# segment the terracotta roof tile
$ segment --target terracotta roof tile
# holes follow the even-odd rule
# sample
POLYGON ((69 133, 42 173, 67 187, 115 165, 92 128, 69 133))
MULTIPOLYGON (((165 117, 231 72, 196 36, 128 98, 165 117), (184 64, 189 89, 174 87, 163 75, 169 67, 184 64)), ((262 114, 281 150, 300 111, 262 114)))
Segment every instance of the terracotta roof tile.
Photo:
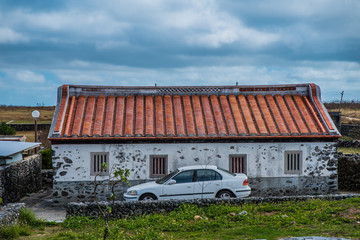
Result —
POLYGON ((210 138, 214 139, 229 138, 239 139, 244 138, 293 138, 314 136, 323 137, 338 137, 339 133, 334 127, 319 99, 319 91, 316 85, 303 84, 303 85, 262 86, 256 87, 247 86, 235 87, 176 87, 156 88, 146 87, 130 90, 126 87, 117 87, 71 86, 63 85, 59 91, 59 98, 56 113, 53 120, 54 128, 50 135, 50 140, 82 139, 86 140, 95 139, 137 139, 203 139, 210 138))

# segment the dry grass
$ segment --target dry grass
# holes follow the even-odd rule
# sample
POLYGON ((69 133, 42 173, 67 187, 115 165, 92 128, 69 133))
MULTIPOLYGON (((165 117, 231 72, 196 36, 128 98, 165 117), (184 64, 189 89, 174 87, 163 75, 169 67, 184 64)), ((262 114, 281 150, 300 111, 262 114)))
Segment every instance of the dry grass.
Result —
MULTIPOLYGON (((345 102, 342 102, 340 110, 342 115, 342 124, 360 124, 360 102, 358 101, 349 101, 345 102)), ((324 104, 328 111, 333 111, 338 112, 339 110, 339 104, 335 102, 330 102, 332 103, 324 103, 324 104)))
POLYGON ((38 123, 51 123, 53 117, 54 109, 55 111, 55 106, 43 107, 27 107, 7 106, 1 106, 0 109, 0 122, 5 122, 14 121, 11 123, 34 123, 34 120, 31 114, 33 110, 37 110, 40 112, 40 116, 38 120, 38 123))

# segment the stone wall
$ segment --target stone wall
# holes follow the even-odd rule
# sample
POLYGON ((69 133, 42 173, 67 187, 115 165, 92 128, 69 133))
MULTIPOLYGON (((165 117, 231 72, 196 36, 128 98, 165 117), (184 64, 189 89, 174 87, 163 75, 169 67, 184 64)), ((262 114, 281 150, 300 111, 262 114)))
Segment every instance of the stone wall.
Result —
POLYGON ((31 156, 30 156, 23 160, 18 162, 7 165, 8 166, 1 167, 0 172, 0 195, 5 203, 15 202, 19 200, 23 197, 28 193, 37 192, 41 187, 42 176, 41 175, 41 154, 36 154, 31 156))
MULTIPOLYGON (((178 200, 139 202, 125 202, 115 201, 114 205, 108 202, 100 202, 101 208, 105 209, 109 205, 112 209, 111 217, 116 218, 120 218, 139 215, 170 212, 176 209, 183 204, 194 204, 200 207, 207 207, 213 204, 228 204, 240 205, 248 203, 276 202, 289 201, 302 201, 310 199, 342 200, 342 199, 354 197, 360 197, 360 194, 342 194, 338 195, 328 195, 306 196, 269 197, 265 198, 254 197, 246 198, 234 198, 226 200, 212 199, 199 199, 182 201, 178 200)), ((100 215, 98 205, 94 202, 87 202, 83 203, 75 202, 67 204, 66 213, 66 217, 77 216, 87 216, 95 218, 100 215)))
POLYGON ((346 124, 342 124, 341 127, 341 134, 345 136, 354 137, 352 138, 360 139, 360 125, 354 125, 346 124))
POLYGON ((52 187, 53 181, 54 170, 52 169, 43 169, 41 170, 42 180, 42 185, 51 185, 52 187))
POLYGON ((338 140, 338 147, 354 148, 360 148, 360 141, 356 140, 340 140, 342 139, 338 140))
POLYGON ((8 226, 16 223, 19 217, 19 213, 21 209, 25 208, 25 204, 23 203, 14 203, 12 204, 8 204, 0 209, 0 229, 6 226, 8 226))
POLYGON ((350 154, 342 155, 344 154, 339 154, 338 167, 338 176, 339 188, 340 190, 355 191, 359 191, 360 189, 360 155, 358 154, 350 154))
MULTIPOLYGON (((9 126, 13 128, 17 131, 34 131, 35 127, 33 123, 27 124, 11 124, 10 122, 9 126)), ((46 130, 50 129, 51 124, 38 123, 37 125, 37 129, 38 131, 42 130, 46 130)))

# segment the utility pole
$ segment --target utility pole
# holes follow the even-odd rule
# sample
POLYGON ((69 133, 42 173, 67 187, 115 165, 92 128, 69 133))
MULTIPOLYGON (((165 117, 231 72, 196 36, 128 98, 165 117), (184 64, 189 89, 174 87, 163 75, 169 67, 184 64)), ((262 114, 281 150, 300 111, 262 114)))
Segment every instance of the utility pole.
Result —
POLYGON ((344 91, 343 91, 339 94, 341 94, 341 96, 339 104, 339 112, 341 112, 341 104, 343 99, 344 91))

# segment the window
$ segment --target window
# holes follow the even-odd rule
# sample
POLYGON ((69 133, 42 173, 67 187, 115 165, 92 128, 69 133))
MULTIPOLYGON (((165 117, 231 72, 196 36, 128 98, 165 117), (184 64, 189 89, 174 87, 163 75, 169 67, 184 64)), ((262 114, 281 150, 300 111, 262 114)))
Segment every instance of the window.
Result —
POLYGON ((153 155, 155 156, 150 156, 150 177, 161 177, 166 175, 167 173, 167 155, 153 155))
POLYGON ((189 183, 194 181, 194 170, 188 170, 190 171, 185 171, 180 173, 172 179, 176 180, 176 182, 177 184, 182 183, 189 183))
POLYGON ((246 174, 246 155, 230 155, 230 171, 233 173, 244 173, 246 174))
POLYGON ((210 181, 221 180, 221 175, 218 173, 212 170, 206 169, 202 169, 204 170, 197 170, 197 180, 198 182, 203 181, 210 181))
POLYGON ((95 153, 91 153, 91 176, 100 175, 107 175, 109 174, 109 153, 103 152, 93 152, 95 153), (108 166, 106 169, 104 169, 102 168, 102 164, 107 164, 108 166))
POLYGON ((285 174, 301 174, 302 172, 302 155, 301 151, 286 151, 285 154, 285 174))

